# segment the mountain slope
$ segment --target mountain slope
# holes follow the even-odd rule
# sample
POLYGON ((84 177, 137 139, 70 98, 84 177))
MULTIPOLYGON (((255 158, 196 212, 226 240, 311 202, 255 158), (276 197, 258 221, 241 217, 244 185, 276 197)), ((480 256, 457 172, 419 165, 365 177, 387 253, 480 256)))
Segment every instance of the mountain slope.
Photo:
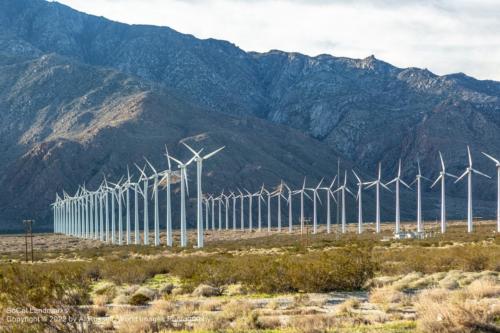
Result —
MULTIPOLYGON (((209 190, 219 191, 221 187, 252 186, 255 190, 261 182, 277 182, 280 177, 300 185, 302 176, 307 174, 316 179, 334 174, 336 158, 340 154, 346 166, 356 165, 367 178, 375 174, 376 163, 382 161, 384 180, 395 173, 398 159, 402 157, 406 179, 416 172, 416 159, 420 158, 425 175, 433 178, 438 172, 437 151, 442 150, 451 172, 460 173, 466 164, 465 145, 472 145, 476 167, 491 173, 494 165, 477 155, 480 149, 500 156, 499 136, 500 130, 500 82, 476 80, 463 74, 438 76, 426 70, 414 68, 400 69, 370 56, 364 59, 353 59, 323 55, 315 57, 278 51, 263 53, 245 52, 229 42, 210 39, 203 40, 163 27, 124 24, 78 12, 60 4, 41 0, 0 0, 0 172, 0 184, 7 189, 0 196, 0 216, 11 225, 20 214, 33 214, 47 222, 47 204, 63 185, 70 191, 85 180, 96 186, 102 172, 111 177, 123 174, 126 165, 141 160, 143 155, 159 157, 164 143, 176 147, 176 153, 182 153, 177 143, 184 138, 210 132, 207 146, 227 145, 230 157, 224 164, 224 178, 207 185, 209 190)), ((478 178, 474 196, 485 201, 477 211, 481 215, 493 215, 494 184, 478 178)), ((461 184, 448 187, 459 203, 465 193, 461 184)), ((426 207, 427 216, 436 217, 435 200, 426 207)), ((462 214, 461 206, 449 204, 451 214, 462 214)), ((405 204, 405 216, 414 216, 413 208, 405 204)), ((411 204, 414 195, 407 192, 407 200, 411 204)), ((383 217, 390 218, 390 204, 383 217)), ((434 198, 436 193, 425 193, 434 198)), ((386 200, 393 200, 388 193, 386 200)))

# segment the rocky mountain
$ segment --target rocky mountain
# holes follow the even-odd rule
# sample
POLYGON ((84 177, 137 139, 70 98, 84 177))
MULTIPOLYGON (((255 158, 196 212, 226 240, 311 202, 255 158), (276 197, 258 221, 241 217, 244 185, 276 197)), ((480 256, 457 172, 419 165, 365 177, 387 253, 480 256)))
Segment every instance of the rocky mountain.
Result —
MULTIPOLYGON (((442 150, 451 172, 459 173, 466 165, 466 144, 471 145, 477 167, 492 174, 493 165, 478 155, 481 150, 500 155, 498 142, 500 121, 500 82, 480 81, 462 74, 438 76, 425 69, 412 68, 400 69, 371 56, 364 59, 353 59, 323 55, 314 57, 278 51, 263 53, 245 52, 229 42, 211 39, 203 40, 163 27, 128 25, 81 13, 58 3, 41 0, 0 0, 0 183, 4 189, 0 195, 0 214, 3 225, 12 225, 20 215, 35 216, 47 224, 49 214, 47 207, 56 190, 71 189, 84 180, 95 186, 104 171, 110 178, 124 172, 125 165, 141 160, 143 154, 160 163, 162 147, 166 142, 177 154, 186 154, 179 145, 181 139, 200 140, 209 147, 225 144, 229 148, 220 158, 221 168, 209 172, 217 182, 207 182, 208 190, 239 186, 258 187, 257 183, 275 181, 281 178, 299 184, 303 174, 315 179, 334 174, 337 156, 341 157, 347 166, 354 165, 367 177, 374 176, 377 162, 382 161, 384 179, 393 175, 401 156, 407 179, 415 174, 418 157, 427 176, 434 177, 438 170, 437 151, 442 150)), ((479 201, 479 215, 493 215, 494 184, 478 178, 475 194, 479 201)), ((461 202, 465 192, 462 184, 448 187, 457 200, 455 215, 462 216, 461 202)), ((431 199, 426 211, 429 218, 435 218, 435 193, 428 193, 431 199)), ((415 215, 408 207, 405 216, 415 215)), ((414 194, 406 193, 409 203, 414 194)))

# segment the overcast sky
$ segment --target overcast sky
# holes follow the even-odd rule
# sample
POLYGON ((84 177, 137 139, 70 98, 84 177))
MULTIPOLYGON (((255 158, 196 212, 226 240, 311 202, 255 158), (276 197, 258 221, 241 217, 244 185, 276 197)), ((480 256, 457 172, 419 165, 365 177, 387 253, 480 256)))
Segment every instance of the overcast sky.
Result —
POLYGON ((381 59, 400 67, 416 67, 427 68, 438 74, 461 72, 482 79, 500 80, 500 0, 494 0, 346 0, 58 0, 81 11, 128 23, 168 26, 180 32, 192 34, 200 38, 214 38, 228 40, 245 50, 263 52, 273 49, 299 52, 314 56, 323 53, 358 58, 363 58, 372 54, 381 59))

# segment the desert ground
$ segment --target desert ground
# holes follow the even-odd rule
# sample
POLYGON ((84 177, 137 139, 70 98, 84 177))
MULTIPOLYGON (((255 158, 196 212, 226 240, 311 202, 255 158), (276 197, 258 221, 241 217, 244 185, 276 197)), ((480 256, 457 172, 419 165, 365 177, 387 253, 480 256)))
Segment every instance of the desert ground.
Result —
MULTIPOLYGON (((25 240, 23 235, 0 235, 0 332, 173 332, 185 331, 210 332, 500 332, 500 239, 495 231, 495 221, 476 222, 474 232, 467 235, 465 221, 451 221, 445 235, 439 234, 437 223, 426 223, 427 238, 423 239, 396 240, 392 238, 393 224, 383 224, 382 234, 374 234, 372 224, 367 224, 362 235, 355 234, 356 225, 350 225, 347 234, 340 234, 336 225, 329 234, 323 225, 314 236, 309 227, 301 234, 297 227, 290 235, 287 229, 246 232, 229 230, 206 231, 206 248, 194 249, 195 233, 190 231, 188 248, 104 244, 96 240, 86 240, 55 234, 34 234, 34 262, 25 262, 25 240)), ((414 224, 404 224, 402 229, 413 230, 414 224)), ((177 245, 179 236, 177 231, 174 238, 177 245)))

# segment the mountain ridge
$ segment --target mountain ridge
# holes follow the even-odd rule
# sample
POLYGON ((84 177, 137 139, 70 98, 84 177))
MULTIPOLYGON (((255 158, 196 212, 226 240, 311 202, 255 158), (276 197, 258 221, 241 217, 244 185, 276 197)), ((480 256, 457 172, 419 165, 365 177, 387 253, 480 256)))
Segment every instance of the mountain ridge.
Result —
MULTIPOLYGON (((273 50, 264 53, 246 52, 229 42, 212 39, 201 40, 166 27, 124 24, 79 12, 61 4, 39 0, 0 0, 0 133, 4 135, 0 147, 0 183, 12 190, 9 195, 0 196, 0 215, 12 218, 16 212, 8 207, 20 207, 21 197, 12 202, 13 189, 36 171, 37 150, 59 140, 70 142, 63 150, 72 155, 83 142, 89 146, 114 123, 116 128, 115 149, 120 150, 120 135, 129 145, 134 141, 127 137, 130 131, 148 135, 138 128, 142 114, 156 107, 150 104, 129 104, 133 100, 161 101, 150 96, 159 94, 184 111, 205 120, 216 133, 218 125, 238 119, 252 126, 239 129, 248 142, 258 132, 269 141, 266 146, 279 147, 283 144, 279 136, 259 130, 282 132, 285 128, 304 144, 278 156, 305 156, 305 164, 312 165, 321 157, 330 167, 330 174, 334 174, 336 156, 350 165, 355 165, 365 174, 373 174, 378 162, 382 161, 384 175, 393 174, 401 157, 405 175, 416 173, 416 160, 420 159, 424 172, 431 178, 438 172, 438 150, 443 151, 450 171, 458 173, 466 164, 465 146, 499 155, 500 111, 500 82, 475 79, 459 73, 440 76, 425 69, 397 67, 371 56, 361 59, 321 55, 312 57, 298 53, 273 50), (26 165, 25 178, 13 177, 20 165, 26 165), (318 152, 314 146, 321 147, 326 153, 318 152), (315 151, 318 156, 310 156, 307 151, 315 151), (324 157, 332 152, 334 157, 324 157)), ((261 158, 263 164, 282 165, 275 153, 261 145, 251 152, 261 158), (267 152, 258 154, 257 148, 267 152)), ((492 200, 495 188, 479 178, 474 194, 481 200, 492 200)), ((313 167, 298 168, 291 164, 291 169, 281 174, 295 180, 300 172, 319 179, 321 173, 313 167)), ((198 135, 208 130, 200 125, 196 134, 186 129, 174 137, 161 135, 166 143, 176 146, 184 135, 198 135)), ((44 196, 44 202, 35 210, 44 220, 48 219, 46 204, 50 198, 44 196)), ((464 196, 463 184, 450 188, 450 193, 459 199, 464 196)), ((109 165, 94 161, 87 166, 93 170, 107 170, 109 165)), ((112 155, 112 147, 104 144, 95 149, 97 156, 104 151, 112 155)), ((492 165, 483 159, 477 159, 479 167, 491 171, 492 165)), ((50 185, 46 191, 61 190, 63 175, 57 175, 59 187, 50 185)), ((84 180, 85 170, 77 167, 73 176, 84 180)), ((107 173, 111 176, 124 171, 116 165, 107 173)), ((493 216, 491 207, 486 205, 479 212, 493 216)), ((436 210, 434 203, 427 209, 433 217, 436 210)), ((137 148, 152 154, 153 150, 143 145, 137 148)), ((158 121, 167 129, 171 126, 159 117, 158 121)), ((241 158, 239 151, 233 151, 235 160, 241 158)), ((174 119, 185 119, 183 114, 176 113, 174 119)), ((63 158, 66 164, 83 160, 69 161, 63 158)), ((142 160, 135 150, 132 155, 142 160)), ((246 186, 245 179, 236 177, 246 186)), ((232 133, 233 142, 239 141, 232 133)), ((30 200, 36 200, 37 191, 30 200)))

